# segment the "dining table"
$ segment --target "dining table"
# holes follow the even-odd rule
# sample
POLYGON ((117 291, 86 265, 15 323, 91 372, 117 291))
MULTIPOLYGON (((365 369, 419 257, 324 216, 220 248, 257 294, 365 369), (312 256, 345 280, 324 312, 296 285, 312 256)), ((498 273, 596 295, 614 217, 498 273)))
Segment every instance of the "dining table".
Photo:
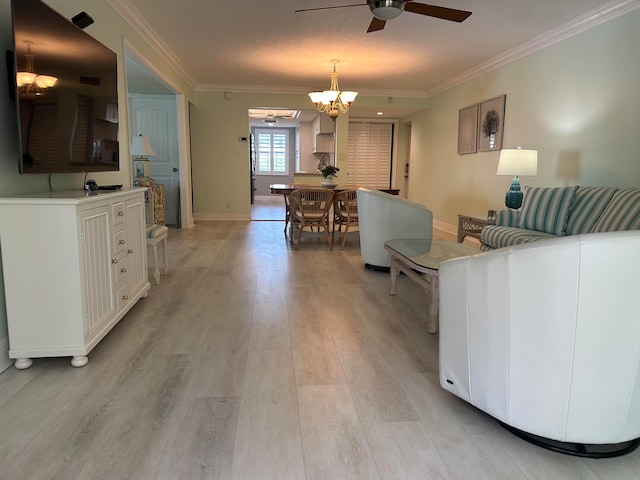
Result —
MULTIPOLYGON (((284 230, 286 235, 287 226, 289 222, 290 215, 288 198, 292 191, 303 188, 325 188, 331 190, 335 193, 347 190, 356 190, 362 186, 354 184, 344 184, 331 187, 325 187, 316 185, 301 183, 283 183, 281 184, 270 184, 270 190, 271 194, 279 194, 283 195, 285 206, 285 225, 284 230)), ((399 195, 400 189, 392 188, 363 187, 372 190, 378 190, 393 195, 399 195)))
MULTIPOLYGON (((327 188, 335 192, 345 191, 346 190, 356 190, 361 187, 361 185, 349 184, 340 184, 333 187, 324 187, 317 185, 298 183, 285 183, 281 184, 270 184, 270 192, 273 194, 278 194, 289 195, 293 190, 303 188, 327 188)), ((372 190, 377 190, 394 195, 399 195, 400 189, 394 188, 384 188, 368 187, 364 186, 363 188, 368 188, 372 190)))

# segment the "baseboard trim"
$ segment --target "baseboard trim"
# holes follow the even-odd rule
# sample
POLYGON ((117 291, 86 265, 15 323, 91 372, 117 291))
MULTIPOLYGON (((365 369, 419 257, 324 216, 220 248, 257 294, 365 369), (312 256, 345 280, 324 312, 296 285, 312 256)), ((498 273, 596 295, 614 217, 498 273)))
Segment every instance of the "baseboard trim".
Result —
POLYGON ((255 202, 268 203, 285 204, 281 195, 276 195, 270 194, 272 195, 257 195, 253 198, 255 202))
MULTIPOLYGON (((433 220, 433 232, 434 238, 451 241, 457 241, 457 225, 453 225, 437 220, 433 220)), ((474 238, 466 236, 463 243, 474 248, 480 248, 481 242, 474 238)))
POLYGON ((453 237, 454 241, 457 237, 457 226, 456 226, 434 219, 433 222, 433 229, 448 237, 453 237))

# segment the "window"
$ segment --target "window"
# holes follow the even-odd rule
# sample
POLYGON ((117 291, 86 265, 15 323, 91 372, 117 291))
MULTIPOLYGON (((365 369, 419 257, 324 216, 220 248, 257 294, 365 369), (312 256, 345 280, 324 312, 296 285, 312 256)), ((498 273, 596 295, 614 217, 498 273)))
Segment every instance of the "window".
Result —
POLYGON ((288 175, 289 143, 289 130, 285 129, 255 129, 256 147, 256 173, 264 175, 288 175))

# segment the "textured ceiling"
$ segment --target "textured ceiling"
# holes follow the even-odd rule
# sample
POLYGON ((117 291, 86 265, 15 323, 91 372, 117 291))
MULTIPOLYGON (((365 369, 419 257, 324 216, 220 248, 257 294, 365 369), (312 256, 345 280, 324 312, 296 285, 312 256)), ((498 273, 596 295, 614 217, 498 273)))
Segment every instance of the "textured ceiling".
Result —
POLYGON ((162 39, 161 48, 165 49, 197 88, 260 90, 303 91, 328 87, 332 59, 339 59, 340 86, 366 93, 413 96, 427 95, 454 78, 536 38, 570 25, 579 26, 612 11, 637 7, 638 0, 452 0, 437 2, 441 6, 472 11, 472 15, 462 24, 405 12, 387 23, 385 30, 366 34, 372 16, 365 2, 358 6, 313 12, 295 13, 296 9, 342 5, 358 2, 333 0, 250 0, 219 2, 208 0, 182 0, 179 4, 166 0, 108 0, 114 7, 122 12, 148 36, 162 39))

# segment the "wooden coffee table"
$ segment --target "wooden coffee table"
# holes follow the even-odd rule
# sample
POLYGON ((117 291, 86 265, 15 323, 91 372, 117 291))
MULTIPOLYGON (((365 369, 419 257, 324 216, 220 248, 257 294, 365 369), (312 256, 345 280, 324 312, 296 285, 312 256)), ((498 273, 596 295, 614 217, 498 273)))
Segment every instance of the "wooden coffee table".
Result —
POLYGON ((476 249, 455 242, 440 240, 410 239, 393 239, 385 242, 384 247, 391 255, 390 279, 391 285, 390 294, 395 296, 397 277, 401 271, 415 282, 423 287, 427 294, 428 307, 427 318, 427 332, 436 334, 438 330, 438 275, 441 262, 451 259, 481 253, 476 249))

